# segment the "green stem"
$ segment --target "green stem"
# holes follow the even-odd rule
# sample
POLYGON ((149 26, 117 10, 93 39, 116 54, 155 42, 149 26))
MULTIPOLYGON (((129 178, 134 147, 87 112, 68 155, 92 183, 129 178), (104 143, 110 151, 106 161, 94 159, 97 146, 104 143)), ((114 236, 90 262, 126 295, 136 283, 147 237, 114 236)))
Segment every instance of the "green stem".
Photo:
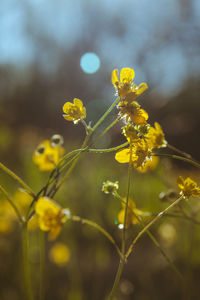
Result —
POLYGON ((123 228, 122 235, 122 247, 121 251, 123 259, 120 259, 118 270, 116 274, 113 286, 108 299, 111 300, 112 300, 113 297, 115 293, 119 283, 126 259, 124 261, 124 257, 126 248, 126 232, 127 214, 129 205, 128 204, 129 200, 130 188, 131 177, 132 167, 132 145, 130 145, 130 157, 128 173, 128 180, 127 191, 125 207, 125 211, 123 228))
POLYGON ((107 116, 113 109, 116 105, 119 100, 119 96, 112 104, 109 108, 97 122, 92 129, 93 133, 97 128, 104 120, 107 116))
POLYGON ((24 221, 23 216, 21 214, 19 210, 15 204, 12 200, 11 198, 3 187, 0 185, 0 190, 2 193, 6 198, 10 204, 13 208, 21 224, 22 223, 23 225, 24 221))
POLYGON ((112 300, 114 295, 119 283, 121 276, 124 266, 125 263, 124 260, 120 259, 119 265, 118 268, 115 279, 112 289, 109 295, 108 300, 112 300))
POLYGON ((178 199, 171 204, 165 209, 161 212, 153 219, 140 231, 136 237, 132 242, 125 256, 126 258, 126 260, 132 251, 134 246, 138 240, 152 225, 157 221, 171 208, 178 204, 183 198, 183 196, 180 196, 178 199))
POLYGON ((90 220, 83 218, 82 218, 78 216, 72 216, 71 215, 70 220, 78 222, 81 222, 82 224, 86 224, 94 228, 102 233, 115 247, 118 253, 121 258, 122 260, 123 258, 122 254, 121 252, 115 241, 111 235, 103 228, 98 224, 90 220))
POLYGON ((45 276, 45 235, 44 231, 40 230, 40 234, 39 232, 40 238, 40 298, 38 299, 43 300, 44 300, 45 296, 45 284, 44 280, 45 276))
POLYGON ((131 177, 132 167, 132 145, 130 145, 130 157, 128 173, 128 181, 127 192, 126 199, 125 210, 124 221, 122 235, 122 253, 124 256, 125 252, 126 236, 127 220, 128 206, 130 190, 131 177))
POLYGON ((6 173, 14 179, 22 186, 23 186, 26 191, 30 194, 34 196, 34 192, 32 190, 21 178, 8 168, 0 162, 0 168, 6 173))
POLYGON ((28 237, 27 222, 23 224, 22 237, 23 254, 23 258, 24 276, 25 283, 26 299, 29 300, 34 300, 31 287, 30 272, 30 268, 28 254, 28 237))
POLYGON ((187 158, 192 159, 192 156, 191 155, 184 152, 169 144, 167 144, 167 147, 172 150, 186 157, 187 158))
POLYGON ((170 158, 179 160, 184 161, 193 165, 197 167, 198 168, 200 168, 200 163, 197 162, 191 159, 185 157, 174 155, 162 153, 152 153, 153 156, 161 156, 170 158))
POLYGON ((87 151, 87 152, 100 153, 106 153, 113 152, 125 147, 129 144, 129 142, 125 142, 127 143, 124 143, 118 146, 110 148, 104 149, 90 149, 90 147, 87 151))

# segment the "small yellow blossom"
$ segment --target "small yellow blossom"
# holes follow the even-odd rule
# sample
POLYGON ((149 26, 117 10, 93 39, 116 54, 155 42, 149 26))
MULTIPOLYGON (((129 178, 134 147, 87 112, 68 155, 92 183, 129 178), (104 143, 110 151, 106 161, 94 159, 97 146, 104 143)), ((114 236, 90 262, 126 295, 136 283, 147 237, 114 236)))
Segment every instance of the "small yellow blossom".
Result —
POLYGON ((35 211, 39 218, 39 225, 41 230, 50 232, 48 236, 49 240, 54 240, 59 234, 61 230, 64 223, 66 222, 67 218, 67 214, 69 214, 69 211, 61 208, 60 206, 49 198, 47 197, 40 197, 37 202, 35 206, 35 211))
POLYGON ((135 73, 133 69, 129 68, 122 68, 120 74, 120 80, 119 77, 119 73, 118 69, 113 70, 111 77, 112 84, 113 84, 117 91, 118 96, 122 99, 122 98, 129 97, 129 100, 133 101, 148 88, 147 84, 146 83, 142 83, 138 86, 135 85, 133 80, 135 75, 135 73))
POLYGON ((194 181, 189 177, 188 176, 185 180, 182 176, 179 176, 177 180, 177 183, 179 187, 181 190, 180 194, 187 198, 192 197, 200 197, 200 188, 195 181, 194 181))
POLYGON ((146 161, 148 161, 151 157, 151 150, 149 147, 147 142, 143 139, 136 139, 133 144, 132 142, 132 147, 121 150, 116 153, 115 158, 119 163, 127 163, 131 162, 135 168, 137 168, 145 165, 146 161))
POLYGON ((143 109, 139 108, 142 107, 135 101, 130 102, 125 100, 119 102, 118 107, 120 111, 120 115, 123 117, 126 117, 126 120, 127 122, 132 121, 137 125, 143 125, 147 124, 148 117, 149 117, 147 112, 143 109))
POLYGON ((54 169, 59 160, 62 156, 64 153, 64 148, 59 144, 55 144, 55 143, 48 140, 46 140, 41 143, 38 146, 35 151, 33 155, 33 160, 35 164, 39 166, 40 171, 50 171, 54 169))
MULTIPOLYGON (((128 228, 131 224, 135 224, 139 223, 138 218, 136 216, 140 217, 149 215, 149 214, 140 210, 136 208, 136 203, 131 200, 129 200, 128 205, 127 215, 126 222, 126 227, 128 228)), ((119 212, 118 217, 118 223, 123 225, 124 224, 125 212, 125 202, 122 202, 122 210, 119 212)), ((125 198, 124 201, 126 201, 125 198)))
POLYGON ((82 101, 79 99, 78 98, 74 98, 73 101, 73 103, 69 102, 66 102, 63 107, 63 112, 64 112, 63 116, 66 120, 71 121, 73 121, 75 125, 76 124, 82 119, 85 119, 86 117, 86 109, 83 105, 82 101))
POLYGON ((145 136, 148 140, 149 144, 153 145, 152 146, 152 148, 157 148, 166 147, 167 145, 167 141, 165 140, 165 136, 161 127, 159 123, 155 122, 154 124, 155 128, 154 127, 150 127, 148 132, 146 136, 145 136))
POLYGON ((113 194, 117 191, 119 187, 119 183, 118 181, 114 182, 112 182, 108 180, 104 182, 103 181, 102 190, 105 194, 113 193, 111 194, 113 194))
POLYGON ((70 251, 68 247, 65 244, 61 243, 55 243, 51 249, 50 248, 49 255, 49 259, 54 263, 60 267, 64 267, 69 260, 70 256, 70 251))
POLYGON ((146 173, 146 172, 155 170, 159 162, 159 158, 155 156, 151 156, 153 157, 149 160, 147 160, 143 166, 137 168, 137 172, 138 171, 141 173, 146 173))

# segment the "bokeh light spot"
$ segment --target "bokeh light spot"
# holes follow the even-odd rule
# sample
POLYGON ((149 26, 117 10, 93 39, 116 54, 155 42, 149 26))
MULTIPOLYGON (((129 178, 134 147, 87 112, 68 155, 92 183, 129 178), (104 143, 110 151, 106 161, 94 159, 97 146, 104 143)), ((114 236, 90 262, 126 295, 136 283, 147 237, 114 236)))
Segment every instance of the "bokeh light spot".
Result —
POLYGON ((100 60, 98 56, 94 53, 90 52, 83 54, 80 60, 80 65, 82 69, 85 73, 87 73, 91 74, 96 72, 100 67, 100 60))

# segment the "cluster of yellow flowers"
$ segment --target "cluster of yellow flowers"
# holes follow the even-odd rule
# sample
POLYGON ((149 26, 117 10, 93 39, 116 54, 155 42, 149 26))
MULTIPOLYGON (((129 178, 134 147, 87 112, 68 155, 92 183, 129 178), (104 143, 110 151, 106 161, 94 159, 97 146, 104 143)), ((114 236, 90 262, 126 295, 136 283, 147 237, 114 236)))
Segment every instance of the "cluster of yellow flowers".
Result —
MULTIPOLYGON (((151 168, 151 163, 148 161, 152 161, 152 150, 156 148, 166 147, 167 145, 164 134, 160 125, 156 122, 152 128, 147 122, 148 118, 148 113, 143 109, 141 107, 136 100, 148 87, 146 83, 142 83, 138 86, 135 85, 134 80, 134 70, 127 68, 123 68, 120 73, 120 81, 118 75, 118 71, 116 68, 112 73, 111 80, 116 90, 116 92, 120 99, 118 106, 120 116, 126 120, 126 125, 122 129, 123 134, 125 135, 130 144, 128 148, 121 150, 115 154, 115 159, 120 163, 131 163, 136 168, 140 171, 143 172, 151 168), (148 163, 148 167, 146 167, 147 161, 148 163)), ((152 163, 152 169, 154 168, 159 159, 154 159, 152 163)))
MULTIPOLYGON (((128 141, 129 146, 119 151, 115 155, 115 159, 120 163, 129 163, 140 172, 144 172, 153 169, 157 166, 159 159, 153 155, 153 150, 168 146, 162 129, 159 123, 155 122, 154 127, 147 123, 148 118, 148 114, 137 101, 137 98, 146 91, 148 87, 146 83, 141 83, 138 87, 134 82, 135 71, 130 68, 122 68, 119 77, 119 71, 116 69, 112 72, 111 79, 115 89, 118 100, 119 117, 124 120, 125 124, 122 128, 122 132, 128 141)), ((43 196, 36 201, 35 210, 39 223, 40 229, 49 232, 49 239, 53 240, 57 237, 61 230, 63 225, 70 216, 70 211, 67 209, 63 209, 49 197, 43 196)), ((33 160, 41 171, 50 171, 54 169, 64 154, 63 139, 60 135, 54 135, 50 140, 46 140, 39 144, 33 155, 33 160)), ((63 107, 63 116, 67 121, 71 121, 77 125, 81 120, 85 127, 87 124, 83 121, 86 117, 86 109, 80 99, 74 98, 72 103, 67 101, 63 107)), ((181 176, 178 179, 178 185, 181 190, 180 194, 186 198, 192 197, 200 197, 200 189, 194 181, 189 178, 184 180, 181 176)), ((134 202, 130 199, 127 215, 127 227, 131 224, 136 224, 138 221, 137 217, 145 216, 145 212, 137 209, 134 202)), ((115 194, 119 186, 117 182, 106 181, 103 186, 102 190, 106 193, 110 193, 115 194)), ((118 223, 123 224, 125 212, 125 207, 122 200, 122 209, 118 215, 118 223)))

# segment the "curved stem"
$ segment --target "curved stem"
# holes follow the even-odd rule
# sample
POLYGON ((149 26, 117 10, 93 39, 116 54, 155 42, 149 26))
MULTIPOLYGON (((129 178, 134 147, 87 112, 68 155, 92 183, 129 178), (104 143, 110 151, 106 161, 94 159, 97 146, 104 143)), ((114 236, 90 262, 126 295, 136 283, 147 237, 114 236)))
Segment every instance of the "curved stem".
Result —
POLYGON ((119 96, 112 104, 109 108, 97 122, 92 129, 93 133, 97 128, 104 120, 107 116, 113 109, 116 105, 119 100, 119 96))
POLYGON ((6 173, 14 179, 22 186, 23 186, 26 191, 33 196, 34 196, 34 192, 32 190, 21 178, 8 168, 0 162, 0 168, 6 173))
POLYGON ((22 223, 23 225, 24 221, 23 216, 21 214, 18 208, 12 200, 11 198, 3 187, 0 185, 0 190, 2 193, 6 198, 10 204, 13 208, 21 224, 22 223))
POLYGON ((119 265, 118 268, 115 279, 112 289, 108 297, 108 300, 112 300, 113 297, 118 286, 121 276, 124 266, 124 262, 125 264, 124 260, 120 259, 119 265))
POLYGON ((180 150, 172 145, 168 144, 167 143, 167 147, 172 150, 186 157, 187 158, 192 159, 192 156, 189 154, 188 154, 185 152, 181 150, 180 150))
POLYGON ((166 157, 178 160, 184 161, 193 165, 197 167, 198 168, 200 168, 200 163, 197 162, 192 159, 187 158, 185 157, 174 155, 162 153, 152 153, 153 157, 154 156, 166 157))
POLYGON ((111 235, 103 228, 98 224, 90 220, 83 218, 82 218, 78 216, 72 216, 71 215, 70 220, 78 222, 82 222, 80 223, 89 225, 94 228, 101 232, 115 247, 120 257, 123 259, 122 253, 121 252, 115 241, 111 235))
POLYGON ((165 209, 161 212, 151 221, 140 231, 136 237, 132 242, 125 256, 126 258, 126 260, 132 251, 134 246, 138 240, 147 230, 148 229, 157 221, 171 208, 178 204, 183 198, 182 194, 178 199, 171 204, 165 209))

